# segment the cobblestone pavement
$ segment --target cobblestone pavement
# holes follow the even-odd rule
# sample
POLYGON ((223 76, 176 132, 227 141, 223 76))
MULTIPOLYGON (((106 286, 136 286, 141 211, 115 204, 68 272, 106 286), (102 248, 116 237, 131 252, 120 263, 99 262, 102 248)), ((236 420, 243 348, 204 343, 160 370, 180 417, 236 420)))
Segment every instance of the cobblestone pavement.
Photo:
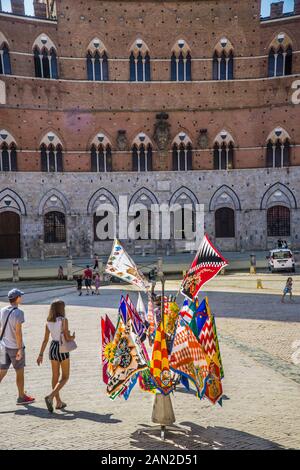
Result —
MULTIPOLYGON (((300 367, 291 362, 292 342, 300 337, 300 298, 296 297, 294 304, 281 304, 277 295, 269 293, 263 295, 251 290, 245 294, 246 287, 240 282, 240 287, 228 287, 228 278, 224 282, 220 277, 208 294, 212 309, 216 317, 225 372, 224 389, 226 396, 222 408, 196 398, 182 389, 176 391, 172 397, 177 423, 189 430, 188 436, 168 433, 166 442, 160 442, 157 434, 153 432, 146 434, 141 431, 150 428, 153 397, 135 388, 127 403, 122 398, 112 402, 106 397, 105 387, 101 382, 100 355, 100 315, 107 313, 116 321, 120 289, 112 287, 105 289, 99 297, 85 295, 79 298, 73 289, 69 288, 28 294, 24 299, 26 322, 24 326, 27 349, 26 389, 37 398, 36 404, 26 407, 15 406, 16 393, 12 369, 0 387, 0 420, 1 426, 0 449, 213 449, 267 449, 290 448, 300 449, 300 367), (43 335, 44 325, 49 302, 59 295, 68 305, 67 313, 71 328, 76 331, 78 348, 72 355, 71 377, 63 392, 63 398, 68 404, 67 412, 57 412, 50 416, 45 407, 43 397, 50 391, 50 365, 46 357, 43 366, 38 368, 35 362, 43 335)), ((176 292, 179 283, 169 281, 167 288, 176 292)))

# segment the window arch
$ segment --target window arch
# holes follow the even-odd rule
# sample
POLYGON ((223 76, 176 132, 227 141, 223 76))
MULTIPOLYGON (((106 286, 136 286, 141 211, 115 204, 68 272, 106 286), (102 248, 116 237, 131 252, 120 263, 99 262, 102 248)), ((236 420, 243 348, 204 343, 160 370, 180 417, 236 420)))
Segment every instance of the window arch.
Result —
POLYGON ((290 236, 290 209, 287 207, 279 205, 270 207, 267 211, 267 233, 269 237, 279 237, 286 236, 286 237, 290 236))
POLYGON ((182 131, 174 140, 172 150, 172 163, 173 171, 187 171, 192 170, 193 164, 192 165, 193 155, 193 150, 191 141, 187 135, 182 131))
MULTIPOLYGON (((4 42, 0 47, 0 74, 6 75, 10 75, 11 73, 11 66, 9 50, 8 46, 6 42, 4 42)), ((0 39, 1 41, 1 36, 0 39)))
POLYGON ((215 48, 213 56, 213 80, 232 80, 234 77, 234 58, 233 47, 230 41, 226 38, 222 38, 218 43, 215 48))
POLYGON ((129 61, 130 77, 130 81, 141 82, 146 82, 151 81, 151 63, 149 50, 145 43, 141 39, 137 39, 131 48, 131 51, 129 61))
POLYGON ((172 224, 173 235, 175 239, 189 240, 192 235, 197 231, 196 222, 196 205, 198 204, 198 200, 192 191, 185 187, 181 187, 172 196, 169 202, 169 206, 175 208, 172 212, 172 219, 171 226, 172 224))
POLYGON ((223 130, 219 134, 216 138, 215 141, 213 153, 214 167, 215 170, 229 170, 234 168, 234 143, 232 137, 227 131, 223 130))
POLYGON ((223 207, 215 210, 215 234, 216 238, 235 238, 235 213, 233 209, 228 207, 223 207))
POLYGON ((190 48, 184 40, 179 40, 174 46, 172 50, 171 61, 171 81, 192 81, 192 60, 190 48))
POLYGON ((290 166, 290 138, 287 132, 281 128, 277 128, 271 132, 269 136, 267 141, 266 154, 266 166, 270 168, 280 168, 290 166))
POLYGON ((292 75, 292 64, 293 56, 292 43, 289 37, 284 33, 279 33, 273 40, 270 45, 269 49, 268 62, 268 77, 276 77, 288 75, 292 75))
POLYGON ((144 134, 140 133, 138 137, 134 141, 132 147, 132 167, 133 171, 142 172, 152 171, 152 163, 153 147, 151 142, 149 138, 144 134))
POLYGON ((107 52, 104 45, 98 38, 94 38, 91 42, 88 47, 88 51, 86 56, 87 62, 87 76, 88 80, 93 81, 108 81, 109 79, 108 57, 107 52))
POLYGON ((52 211, 44 214, 44 243, 61 243, 66 242, 66 227, 65 214, 61 212, 56 211, 52 211))
POLYGON ((58 77, 57 56, 56 49, 53 43, 47 36, 42 34, 38 37, 33 46, 34 65, 35 71, 35 76, 39 78, 46 78, 57 79, 58 77))
POLYGON ((91 172, 112 172, 112 153, 110 143, 104 144, 101 143, 97 146, 94 142, 91 147, 91 172))
POLYGON ((17 171, 17 147, 13 137, 4 129, 0 131, 0 172, 17 171))
POLYGON ((41 157, 41 171, 46 172, 63 172, 63 148, 61 143, 57 136, 50 132, 42 140, 40 145, 41 157))

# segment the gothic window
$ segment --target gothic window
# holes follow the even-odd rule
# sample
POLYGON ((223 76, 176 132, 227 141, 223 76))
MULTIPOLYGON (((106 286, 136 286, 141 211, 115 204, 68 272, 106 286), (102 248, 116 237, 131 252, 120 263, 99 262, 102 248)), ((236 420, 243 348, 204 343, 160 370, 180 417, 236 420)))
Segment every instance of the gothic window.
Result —
POLYGON ((229 170, 234 168, 234 143, 228 138, 224 141, 220 141, 220 139, 217 140, 214 145, 214 153, 213 151, 214 159, 214 170, 229 170))
POLYGON ((142 82, 151 81, 151 64, 149 52, 146 47, 144 43, 138 41, 131 52, 129 61, 130 69, 130 81, 137 81, 142 82))
POLYGON ((106 81, 109 79, 108 66, 108 58, 107 54, 105 50, 101 51, 97 50, 93 51, 88 50, 87 57, 87 72, 88 80, 93 81, 106 81))
POLYGON ((226 207, 222 207, 215 211, 215 234, 216 238, 235 238, 235 217, 234 210, 230 208, 226 207))
POLYGON ((293 52, 290 38, 284 33, 280 33, 272 42, 269 49, 268 62, 268 77, 276 77, 290 75, 292 74, 292 66, 293 52))
POLYGON ((11 74, 11 69, 10 56, 8 47, 6 43, 3 43, 0 48, 0 74, 9 75, 11 74))
POLYGON ((44 172, 63 172, 63 152, 61 144, 57 144, 56 146, 52 144, 47 145, 43 143, 40 148, 41 152, 41 170, 44 172))
POLYGON ((53 212, 49 212, 44 215, 44 243, 62 243, 66 241, 66 227, 65 216, 62 212, 54 211, 53 212))
POLYGON ((290 140, 288 134, 282 128, 276 128, 270 135, 267 143, 266 154, 266 166, 270 168, 280 168, 290 166, 290 140))
POLYGON ((183 143, 185 142, 177 143, 179 142, 174 142, 173 147, 173 171, 187 171, 192 170, 192 147, 191 142, 183 143))
POLYGON ((5 142, 4 141, 0 147, 0 172, 17 171, 17 155, 16 146, 14 142, 9 145, 5 142))
POLYGON ((45 47, 41 48, 41 50, 38 46, 34 46, 34 56, 35 76, 39 78, 47 78, 56 79, 58 78, 57 57, 54 47, 49 50, 45 47))
POLYGON ((274 206, 268 209, 267 214, 267 232, 269 237, 286 237, 290 236, 290 209, 284 206, 277 205, 279 206, 274 206))
POLYGON ((217 45, 214 51, 212 65, 213 63, 212 70, 213 80, 232 80, 234 77, 234 57, 232 45, 226 38, 222 38, 217 45))
POLYGON ((190 51, 187 45, 184 40, 179 40, 177 44, 174 46, 171 58, 171 81, 192 81, 192 60, 190 51))
POLYGON ((140 144, 139 145, 135 143, 132 148, 132 165, 133 171, 141 172, 152 171, 152 146, 150 142, 146 146, 144 143, 140 144))
POLYGON ((100 144, 97 147, 94 143, 91 148, 91 170, 94 172, 111 172, 112 170, 112 155, 111 148, 109 144, 106 145, 100 144))

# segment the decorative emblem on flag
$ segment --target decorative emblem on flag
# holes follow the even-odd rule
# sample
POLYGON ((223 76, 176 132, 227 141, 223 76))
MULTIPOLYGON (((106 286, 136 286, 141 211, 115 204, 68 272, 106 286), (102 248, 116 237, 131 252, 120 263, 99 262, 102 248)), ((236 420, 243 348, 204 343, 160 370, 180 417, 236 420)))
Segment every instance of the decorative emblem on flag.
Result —
POLYGON ((102 373, 103 381, 106 385, 109 382, 108 367, 109 362, 113 359, 114 355, 114 348, 112 342, 116 331, 115 327, 107 315, 106 315, 105 319, 101 317, 101 326, 102 348, 102 373))
POLYGON ((148 367, 147 362, 144 356, 138 336, 131 331, 131 323, 129 322, 124 326, 122 319, 120 318, 114 340, 115 350, 113 361, 110 365, 109 370, 109 380, 107 386, 107 393, 111 398, 115 398, 118 394, 123 392, 125 387, 129 385, 128 381, 138 372, 148 367))
POLYGON ((163 322, 161 322, 156 332, 151 362, 150 368, 150 372, 153 380, 157 388, 165 395, 167 395, 174 390, 175 386, 172 379, 172 375, 170 371, 165 333, 163 326, 163 322))
POLYGON ((217 275, 222 268, 228 265, 228 263, 218 250, 213 245, 206 234, 201 243, 197 253, 181 285, 181 293, 186 297, 192 300, 196 297, 201 287, 210 280, 217 275))
POLYGON ((119 241, 116 239, 114 242, 111 254, 107 263, 105 270, 109 274, 119 278, 131 284, 138 286, 141 290, 147 291, 150 289, 150 285, 143 273, 140 272, 134 262, 125 250, 119 241))

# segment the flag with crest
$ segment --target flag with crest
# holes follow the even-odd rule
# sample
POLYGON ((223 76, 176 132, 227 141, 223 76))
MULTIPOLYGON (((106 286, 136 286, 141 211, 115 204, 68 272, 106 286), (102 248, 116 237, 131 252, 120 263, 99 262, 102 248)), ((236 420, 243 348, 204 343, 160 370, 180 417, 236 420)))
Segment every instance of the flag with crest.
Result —
POLYGON ((102 375, 104 383, 107 384, 109 380, 108 370, 108 366, 111 354, 112 344, 113 339, 115 335, 116 329, 115 327, 107 315, 106 314, 106 318, 101 318, 101 326, 102 348, 102 375))

